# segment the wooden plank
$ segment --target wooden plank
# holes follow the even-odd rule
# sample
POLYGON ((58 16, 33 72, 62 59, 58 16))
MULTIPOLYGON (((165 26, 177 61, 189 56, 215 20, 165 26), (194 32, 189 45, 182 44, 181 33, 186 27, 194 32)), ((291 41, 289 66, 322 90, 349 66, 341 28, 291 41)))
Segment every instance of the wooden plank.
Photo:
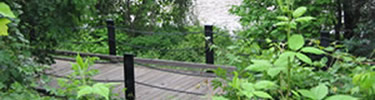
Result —
POLYGON ((174 81, 178 79, 183 79, 184 76, 180 75, 170 75, 169 77, 165 77, 166 79, 160 81, 154 82, 153 81, 153 85, 163 87, 167 87, 170 88, 168 86, 172 85, 170 84, 175 84, 175 82, 174 81))
MULTIPOLYGON (((205 78, 193 76, 184 75, 156 70, 150 69, 146 67, 137 66, 136 68, 135 66, 136 81, 140 82, 144 81, 144 82, 153 86, 161 87, 161 88, 153 88, 144 85, 136 84, 136 90, 137 100, 166 100, 171 99, 186 100, 190 100, 192 99, 197 100, 201 100, 203 96, 199 96, 192 94, 182 93, 174 91, 169 90, 161 89, 162 88, 174 89, 175 90, 189 92, 198 92, 202 90, 198 90, 192 89, 198 84, 202 82, 205 78)), ((107 70, 102 72, 97 76, 93 79, 100 79, 99 75, 100 76, 105 76, 111 79, 123 79, 122 64, 96 64, 89 68, 93 68, 91 69, 107 70)), ((120 93, 119 96, 123 97, 123 93, 121 93, 121 86, 122 88, 124 84, 115 87, 116 93, 120 93)), ((60 68, 60 65, 63 65, 65 67, 62 69, 66 70, 66 65, 70 62, 60 61, 56 68, 60 68)))
POLYGON ((106 80, 123 80, 123 78, 116 78, 116 79, 112 76, 116 76, 116 74, 122 76, 123 76, 123 72, 121 67, 108 67, 106 68, 110 70, 108 70, 105 72, 103 72, 93 77, 93 79, 106 80))
POLYGON ((190 86, 191 85, 194 83, 196 83, 200 81, 202 81, 197 79, 198 78, 187 76, 183 77, 183 78, 182 82, 175 82, 180 84, 175 84, 168 87, 174 87, 172 88, 180 89, 180 90, 188 85, 190 86))
MULTIPOLYGON (((165 86, 161 85, 158 85, 162 83, 169 82, 166 80, 173 78, 171 77, 166 77, 168 76, 172 76, 169 74, 165 74, 164 72, 164 75, 162 75, 158 76, 153 79, 148 80, 143 83, 146 83, 151 84, 151 85, 160 87, 164 88, 168 88, 168 85, 163 85, 165 86)), ((156 100, 155 98, 158 97, 162 94, 171 94, 169 93, 157 92, 155 93, 154 93, 150 95, 149 96, 154 98, 156 100)), ((162 91, 169 91, 167 90, 159 89, 162 91)), ((172 92, 174 91, 170 91, 168 92, 172 92)))
MULTIPOLYGON (((183 93, 172 91, 167 91, 170 93, 159 93, 159 95, 153 98, 156 100, 158 100, 155 98, 161 98, 169 96, 176 98, 178 95, 192 95, 190 94, 183 93)), ((179 79, 178 80, 173 82, 172 80, 171 84, 177 85, 175 84, 180 84, 177 86, 183 86, 190 83, 189 82, 189 81, 184 80, 187 78, 183 78, 183 77, 179 79)), ((180 91, 181 89, 173 87, 168 87, 171 85, 167 85, 167 88, 176 90, 180 91)), ((185 75, 181 75, 179 76, 183 76, 185 75)), ((187 91, 185 92, 189 92, 191 91, 187 91)), ((191 96, 195 96, 197 95, 193 95, 191 96)))
POLYGON ((136 79, 135 80, 139 82, 146 82, 150 80, 151 79, 155 79, 156 77, 154 76, 160 76, 158 75, 163 74, 163 72, 152 70, 153 71, 145 75, 145 77, 136 79))
MULTIPOLYGON (((170 87, 173 88, 183 91, 191 92, 195 93, 199 93, 200 92, 192 91, 187 91, 186 88, 195 88, 193 87, 198 86, 196 85, 202 81, 203 80, 193 80, 196 78, 192 77, 185 77, 183 81, 186 81, 183 83, 177 82, 181 84, 177 85, 177 84, 173 86, 170 87)), ((198 95, 192 94, 181 93, 177 93, 179 94, 175 95, 175 98, 182 99, 182 100, 189 99, 189 98, 192 99, 191 96, 195 96, 196 98, 194 99, 200 99, 202 98, 198 95)))
POLYGON ((188 62, 172 61, 166 60, 152 59, 138 58, 134 58, 135 62, 145 64, 152 64, 168 66, 187 67, 185 68, 194 68, 211 69, 216 69, 220 67, 220 68, 227 69, 231 71, 235 70, 235 67, 226 66, 218 65, 204 64, 192 63, 188 62))
MULTIPOLYGON (((201 83, 199 88, 195 87, 191 87, 187 89, 184 90, 187 91, 191 91, 201 93, 205 93, 206 95, 204 96, 208 98, 210 97, 215 93, 213 89, 214 88, 206 85, 210 85, 211 83, 210 81, 213 79, 208 79, 209 83, 207 84, 202 81, 202 83, 201 83), (205 84, 202 84, 203 83, 205 84)), ((179 98, 182 98, 183 96, 184 95, 180 95, 179 98)))
MULTIPOLYGON (((206 80, 204 79, 198 78, 194 78, 190 80, 186 80, 189 82, 185 82, 187 83, 181 86, 183 87, 178 88, 183 91, 187 91, 187 89, 192 88, 196 88, 196 87, 201 85, 201 83, 202 83, 206 80)), ((191 92, 200 93, 202 92, 194 91, 188 91, 191 92)))
POLYGON ((124 82, 124 73, 123 75, 124 71, 123 73, 124 69, 123 71, 122 68, 115 68, 118 69, 114 71, 107 75, 107 76, 109 79, 110 80, 120 80, 124 82))
MULTIPOLYGON (((161 89, 158 90, 160 91, 152 90, 156 92, 148 95, 149 92, 141 92, 142 95, 147 95, 146 99, 145 100, 149 99, 156 100, 166 100, 161 98, 171 97, 175 97, 178 96, 179 93, 174 91, 165 90, 161 89)), ((162 80, 156 78, 151 80, 148 80, 147 83, 151 83, 151 85, 158 86, 160 87, 174 89, 167 86, 169 86, 173 84, 179 84, 181 83, 176 83, 172 80, 177 80, 174 78, 166 77, 166 79, 162 79, 162 80), (163 82, 167 82, 163 85, 161 85, 161 83, 165 83, 163 82)), ((184 77, 186 77, 185 75, 181 75, 177 74, 176 75, 172 73, 168 73, 166 74, 164 73, 166 72, 161 72, 165 74, 165 75, 160 76, 160 77, 167 76, 173 76, 181 80, 181 81, 178 82, 184 83, 187 81, 185 80, 184 82, 184 77)), ((174 90, 178 90, 180 89, 176 89, 174 90)), ((150 91, 152 91, 151 90, 147 90, 150 91)), ((185 95, 187 95, 186 93, 185 95)))
MULTIPOLYGON (((178 79, 183 79, 184 76, 180 75, 173 75, 176 77, 170 78, 167 80, 164 81, 166 82, 161 82, 158 84, 157 82, 156 85, 157 85, 169 88, 172 88, 168 86, 170 86, 171 85, 176 83, 172 81, 178 79)), ((165 94, 157 93, 158 96, 153 99, 157 100, 164 100, 169 99, 176 98, 179 96, 177 95, 181 93, 178 92, 174 92, 170 94, 165 94)), ((177 90, 179 90, 178 88, 177 90)))
MULTIPOLYGON (((174 74, 176 75, 171 75, 174 76, 180 76, 173 79, 178 81, 174 82, 172 81, 174 80, 170 80, 169 84, 168 84, 165 86, 164 87, 173 89, 181 91, 192 92, 196 92, 194 91, 187 91, 186 88, 196 87, 195 86, 197 85, 193 83, 198 83, 202 81, 200 80, 193 80, 196 82, 191 83, 191 81, 188 81, 188 78, 185 78, 190 76, 182 75, 174 74), (177 88, 179 87, 183 87, 181 88, 177 88), (177 85, 178 87, 176 87, 177 85), (178 80, 179 79, 181 80, 178 80)), ((190 95, 192 94, 180 93, 176 92, 172 94, 156 94, 160 97, 155 97, 156 100, 161 100, 169 95, 170 96, 175 96, 173 97, 178 98, 179 94, 184 95, 190 95)), ((189 77, 192 78, 194 77, 189 77)))
MULTIPOLYGON (((108 60, 114 60, 119 59, 117 60, 124 59, 120 56, 106 55, 101 54, 85 53, 80 53, 79 52, 80 56, 88 57, 86 56, 93 57, 97 57, 108 60)), ((74 55, 72 56, 78 55, 78 52, 67 51, 63 51, 57 50, 53 53, 60 55, 74 55)))
POLYGON ((124 92, 123 91, 124 87, 124 83, 121 83, 120 81, 119 85, 116 85, 116 86, 112 88, 112 92, 118 94, 117 98, 118 97, 124 98, 124 92))
POLYGON ((47 70, 46 73, 55 73, 61 71, 59 70, 63 70, 67 68, 67 67, 71 68, 68 66, 72 66, 66 61, 64 61, 56 60, 56 64, 52 65, 50 66, 52 66, 51 69, 47 70))
POLYGON ((141 99, 142 100, 154 100, 151 98, 154 98, 149 95, 151 95, 158 92, 162 93, 166 93, 168 91, 161 90, 157 88, 153 88, 151 87, 145 86, 145 88, 141 90, 136 91, 136 95, 139 95, 136 97, 140 96, 142 98, 137 98, 137 100, 141 99))
POLYGON ((138 84, 136 84, 136 92, 135 90, 136 96, 136 100, 148 100, 145 98, 148 98, 150 94, 158 92, 163 92, 163 93, 165 92, 158 90, 160 89, 153 88, 146 86, 138 84))
POLYGON ((51 67, 44 71, 44 73, 49 74, 58 72, 59 70, 63 70, 64 68, 65 67, 60 67, 53 65, 51 67))
POLYGON ((99 74, 92 77, 94 78, 98 77, 101 73, 102 74, 106 73, 111 70, 115 68, 116 67, 111 66, 99 65, 101 66, 96 66, 93 68, 99 71, 99 74))
MULTIPOLYGON (((136 93, 135 91, 136 95, 136 100, 147 100, 143 98, 145 98, 149 96, 147 95, 141 95, 142 92, 146 92, 150 90, 151 88, 152 90, 152 88, 138 84, 135 84, 135 87, 136 91, 135 89, 136 93)), ((119 94, 119 98, 120 97, 124 98, 124 92, 122 90, 124 87, 124 83, 120 83, 122 84, 117 86, 113 89, 114 92, 119 94)))
MULTIPOLYGON (((166 60, 152 59, 138 58, 134 58, 135 62, 145 64, 153 64, 169 66, 181 67, 194 68, 211 69, 216 69, 220 67, 221 68, 226 69, 230 71, 232 71, 236 69, 236 67, 230 66, 216 65, 206 64, 202 64, 187 62, 174 61, 166 60)), ((123 59, 123 57, 122 56, 106 55, 101 54, 83 53, 79 53, 81 56, 92 56, 113 61, 122 61, 123 59)), ((55 54, 68 55, 77 55, 78 53, 69 51, 57 51, 59 50, 55 51, 55 54)))
POLYGON ((137 80, 140 79, 141 79, 148 76, 150 72, 151 74, 153 71, 153 70, 141 67, 136 67, 135 72, 135 80, 139 81, 137 80))

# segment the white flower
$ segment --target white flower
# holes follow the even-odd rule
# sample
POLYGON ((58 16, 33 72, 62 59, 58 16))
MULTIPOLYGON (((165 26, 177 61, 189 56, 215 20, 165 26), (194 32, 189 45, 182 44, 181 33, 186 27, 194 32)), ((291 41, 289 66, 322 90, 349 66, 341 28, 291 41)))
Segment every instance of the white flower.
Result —
POLYGON ((273 5, 269 7, 267 7, 267 10, 272 11, 275 9, 275 6, 273 5))

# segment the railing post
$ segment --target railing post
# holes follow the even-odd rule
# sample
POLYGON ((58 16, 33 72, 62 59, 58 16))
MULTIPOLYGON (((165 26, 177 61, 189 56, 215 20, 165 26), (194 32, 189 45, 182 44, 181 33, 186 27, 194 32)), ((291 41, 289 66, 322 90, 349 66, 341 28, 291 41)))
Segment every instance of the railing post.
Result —
POLYGON ((343 10, 341 0, 337 0, 336 2, 337 2, 336 6, 337 4, 337 11, 335 12, 339 13, 337 15, 337 24, 335 26, 335 40, 340 40, 340 34, 341 28, 343 25, 342 20, 343 16, 341 15, 343 15, 342 8, 343 10))
POLYGON ((107 25, 108 38, 109 54, 112 55, 116 55, 116 47, 115 32, 115 25, 113 20, 109 19, 106 21, 107 25))
POLYGON ((124 81, 126 90, 125 92, 125 96, 126 100, 135 100, 135 86, 134 65, 134 56, 129 54, 124 54, 124 81))
MULTIPOLYGON (((330 36, 329 31, 321 31, 320 34, 320 46, 324 47, 328 47, 330 44, 330 36)), ((328 68, 329 67, 333 64, 331 63, 333 59, 331 58, 333 57, 327 56, 323 55, 325 56, 321 56, 321 58, 326 57, 328 58, 327 64, 325 68, 323 68, 323 70, 327 70, 328 68)))
POLYGON ((214 64, 214 50, 209 48, 211 47, 210 46, 214 44, 213 39, 213 26, 211 25, 205 25, 205 34, 206 40, 205 44, 206 48, 205 47, 206 59, 206 64, 214 64))
POLYGON ((35 42, 36 38, 35 34, 36 36, 35 31, 35 29, 31 29, 30 33, 29 34, 29 41, 32 46, 34 42, 35 42))
POLYGON ((329 32, 327 31, 321 31, 320 34, 320 46, 327 47, 328 47, 330 43, 329 36, 329 32))

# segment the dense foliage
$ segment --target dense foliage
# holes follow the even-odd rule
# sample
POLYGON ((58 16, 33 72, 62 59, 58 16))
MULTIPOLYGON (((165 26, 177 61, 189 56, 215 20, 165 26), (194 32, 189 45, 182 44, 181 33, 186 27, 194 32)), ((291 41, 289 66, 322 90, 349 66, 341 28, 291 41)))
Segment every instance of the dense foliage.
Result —
MULTIPOLYGON (((149 0, 138 0, 136 1, 130 0, 54 0, 44 1, 46 0, 32 0, 28 1, 22 0, 3 0, 13 8, 16 14, 20 16, 20 22, 18 27, 20 30, 35 48, 32 51, 33 55, 38 56, 36 61, 44 63, 51 63, 53 58, 49 55, 56 46, 63 44, 62 40, 68 40, 74 38, 83 38, 81 34, 74 30, 78 27, 97 26, 105 24, 105 20, 110 19, 115 20, 118 26, 127 28, 147 30, 152 31, 156 31, 162 28, 169 31, 182 30, 186 30, 183 26, 187 23, 187 19, 186 15, 188 15, 191 2, 190 0, 161 0, 157 1, 149 0)), ((131 32, 127 32, 128 35, 132 37, 136 36, 136 34, 131 32)))
POLYGON ((373 27, 375 26, 374 21, 374 19, 375 15, 373 11, 375 10, 375 1, 373 0, 342 0, 344 12, 345 13, 343 32, 344 37, 346 40, 345 44, 351 51, 351 53, 362 56, 370 57, 374 57, 375 49, 375 45, 373 45, 375 41, 375 30, 373 27))
POLYGON ((232 13, 241 17, 240 21, 245 30, 244 30, 237 35, 244 36, 249 38, 272 39, 284 40, 287 37, 286 34, 283 34, 283 30, 276 29, 274 25, 277 21, 276 17, 282 14, 281 11, 283 9, 289 9, 300 6, 305 6, 309 8, 306 14, 308 16, 315 16, 317 20, 308 24, 297 24, 302 25, 297 30, 305 36, 310 37, 318 36, 319 30, 331 30, 335 24, 336 20, 335 13, 335 2, 332 0, 291 0, 290 4, 295 4, 289 8, 280 8, 280 6, 277 6, 276 0, 244 0, 241 5, 235 6, 231 9, 231 13, 232 13))
MULTIPOLYGON (((230 99, 279 99, 288 100, 292 99, 333 100, 342 99, 346 100, 367 99, 375 99, 375 68, 372 64, 375 51, 374 38, 374 0, 244 0, 240 6, 234 6, 231 12, 241 17, 240 23, 244 26, 244 30, 239 31, 236 35, 247 39, 230 38, 228 32, 215 28, 214 45, 209 49, 215 49, 217 64, 235 65, 239 69, 229 74, 224 69, 219 69, 214 72, 222 79, 214 81, 212 85, 223 89, 225 93, 216 95, 213 99, 223 100, 230 99), (335 31, 335 40, 346 40, 342 42, 333 42, 327 47, 320 46, 320 41, 316 39, 322 30, 335 31), (358 55, 367 57, 356 57, 358 55)), ((114 19, 116 26, 117 54, 131 53, 141 57, 196 62, 204 62, 205 39, 202 27, 197 27, 195 21, 187 16, 191 14, 189 9, 192 4, 192 0, 0 0, 0 74, 0 99, 9 100, 28 98, 38 100, 65 99, 94 100, 101 99, 115 99, 110 87, 116 84, 95 83, 89 78, 99 72, 95 71, 88 68, 97 58, 84 59, 78 56, 76 58, 77 63, 72 65, 73 74, 69 75, 68 79, 58 79, 60 88, 54 89, 43 83, 49 80, 42 72, 47 66, 43 65, 53 63, 50 53, 55 49, 108 54, 107 31, 104 27, 106 19, 114 19), (45 87, 49 93, 41 95, 35 87, 45 87), (195 34, 185 34, 181 35, 173 34, 181 32, 199 32, 195 34), (134 30, 146 32, 157 32, 152 34, 146 34, 128 30, 134 30), (155 33, 172 33, 172 35, 164 35, 155 33)))
POLYGON ((10 9, 8 5, 0 1, 0 16, 1 14, 0 23, 1 32, 0 35, 0 73, 2 74, 0 77, 0 96, 2 100, 11 100, 28 98, 33 99, 38 99, 42 100, 47 98, 39 96, 37 92, 30 88, 31 84, 29 83, 35 82, 35 78, 38 74, 40 72, 46 67, 44 67, 34 62, 31 58, 31 53, 28 45, 26 45, 30 42, 26 39, 24 37, 17 28, 19 21, 10 9))
MULTIPOLYGON (((339 99, 348 100, 367 99, 365 100, 373 99, 374 94, 373 68, 374 66, 369 63, 373 60, 362 57, 355 57, 341 49, 334 48, 339 46, 332 44, 328 47, 323 47, 319 46, 319 41, 313 41, 310 43, 305 43, 305 32, 298 30, 302 27, 316 23, 322 18, 309 16, 310 7, 299 7, 297 3, 291 2, 294 0, 278 0, 271 5, 275 5, 274 20, 268 27, 272 26, 276 26, 276 30, 279 30, 286 38, 286 42, 268 42, 266 47, 260 47, 256 43, 249 46, 249 42, 237 42, 234 48, 247 48, 258 47, 258 49, 250 52, 256 52, 247 57, 239 57, 231 56, 233 63, 237 66, 238 70, 231 72, 235 75, 227 75, 227 71, 220 69, 216 70, 216 74, 222 78, 213 82, 213 86, 224 89, 224 93, 214 97, 217 100, 231 100, 256 99, 301 100, 307 99, 318 100, 337 100, 339 99), (308 56, 321 55, 319 59, 313 59, 308 56), (329 60, 333 58, 337 59, 335 61, 329 60), (328 64, 334 64, 330 68, 328 64)), ((251 9, 256 12, 259 9, 251 9)))
MULTIPOLYGON (((373 19, 374 15, 372 11, 374 8, 374 0, 290 0, 290 2, 294 4, 293 7, 298 6, 305 6, 309 8, 306 15, 311 16, 315 16, 316 21, 306 25, 301 24, 299 25, 303 25, 298 29, 302 34, 308 38, 317 38, 320 31, 330 31, 336 35, 331 36, 340 41, 345 39, 344 45, 349 49, 351 53, 362 56, 373 57, 373 55, 367 55, 374 52, 375 46, 370 44, 375 42, 373 36, 374 31, 373 26, 373 19)), ((239 35, 255 39, 259 38, 264 39, 276 39, 283 40, 287 37, 283 34, 273 24, 277 21, 276 16, 281 15, 280 10, 276 4, 276 0, 244 0, 240 6, 234 6, 230 12, 241 17, 240 23, 244 26, 244 30, 240 31, 239 35)))

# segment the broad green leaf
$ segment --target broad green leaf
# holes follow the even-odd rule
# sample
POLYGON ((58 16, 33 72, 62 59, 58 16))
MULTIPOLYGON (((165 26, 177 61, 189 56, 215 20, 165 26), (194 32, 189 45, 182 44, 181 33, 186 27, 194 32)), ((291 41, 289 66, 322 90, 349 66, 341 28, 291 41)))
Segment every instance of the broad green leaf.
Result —
POLYGON ((293 13, 293 17, 296 18, 297 18, 303 15, 307 10, 307 8, 305 7, 300 7, 296 9, 293 13))
POLYGON ((318 86, 311 89, 311 92, 315 95, 316 99, 321 100, 325 97, 327 96, 328 92, 328 87, 322 84, 318 85, 318 86))
POLYGON ((261 80, 263 81, 257 81, 259 82, 255 83, 254 87, 257 89, 263 89, 268 90, 266 89, 271 89, 277 86, 274 82, 265 80, 261 80))
POLYGON ((308 64, 312 64, 312 60, 307 56, 301 53, 298 53, 296 54, 297 58, 298 58, 304 62, 308 64))
POLYGON ((255 91, 252 93, 256 96, 263 98, 271 98, 273 97, 268 94, 268 93, 261 91, 255 91))
POLYGON ((243 83, 242 82, 241 87, 242 89, 249 92, 255 91, 254 84, 247 82, 243 83))
POLYGON ((238 73, 237 72, 233 72, 234 76, 231 83, 230 81, 228 84, 230 86, 231 86, 236 89, 240 89, 240 79, 238 77, 238 73))
POLYGON ((289 18, 285 16, 279 16, 275 18, 279 19, 277 20, 285 21, 289 21, 289 18))
POLYGON ((278 7, 279 5, 282 12, 288 12, 289 8, 288 10, 288 6, 285 6, 283 0, 277 0, 278 7))
POLYGON ((261 71, 265 71, 272 67, 272 65, 269 61, 265 60, 252 60, 253 63, 255 63, 251 65, 246 68, 246 70, 256 71, 261 72, 261 71))
POLYGON ((286 22, 279 22, 274 25, 276 26, 286 26, 290 23, 286 22))
POLYGON ((289 24, 292 29, 297 29, 297 23, 295 21, 291 21, 290 24, 289 24))
POLYGON ((331 47, 326 47, 328 48, 324 48, 324 50, 329 51, 331 52, 335 50, 335 48, 331 47))
POLYGON ((222 96, 214 96, 213 95, 212 100, 230 100, 222 96))
POLYGON ((298 93, 298 92, 294 90, 290 91, 292 92, 292 94, 299 98, 301 97, 298 93))
POLYGON ((328 58, 327 57, 324 57, 318 62, 322 65, 324 65, 328 62, 328 58))
POLYGON ((373 72, 368 72, 364 73, 356 74, 353 78, 353 82, 355 85, 359 85, 361 89, 366 89, 373 88, 375 81, 375 77, 373 77, 375 73, 373 72))
POLYGON ((280 10, 281 8, 282 12, 287 13, 290 11, 289 8, 289 6, 280 6, 280 10))
POLYGON ((245 95, 246 97, 250 99, 253 98, 254 94, 252 92, 248 91, 240 91, 241 95, 245 95))
POLYGON ((277 4, 280 6, 283 6, 284 5, 283 0, 277 0, 277 4))
POLYGON ((3 83, 0 83, 0 89, 3 89, 5 86, 3 83))
POLYGON ((332 96, 331 96, 324 100, 357 100, 359 99, 348 95, 334 95, 332 96))
POLYGON ((11 22, 10 20, 5 18, 1 18, 0 21, 0 36, 7 36, 8 34, 8 28, 7 24, 11 22))
POLYGON ((281 54, 279 58, 285 59, 286 60, 291 59, 289 60, 293 61, 296 54, 296 52, 290 51, 285 51, 285 52, 281 54))
POLYGON ((76 61, 78 65, 82 68, 84 65, 83 59, 81 57, 79 53, 76 57, 76 61))
POLYGON ((358 85, 360 82, 362 74, 358 74, 354 75, 354 77, 352 78, 352 82, 356 85, 358 85))
POLYGON ((107 87, 111 87, 116 85, 120 85, 120 83, 106 83, 105 86, 107 87))
POLYGON ((267 70, 267 74, 273 78, 277 75, 283 70, 287 70, 286 69, 285 67, 275 67, 271 68, 267 70))
POLYGON ((227 71, 222 68, 218 67, 215 71, 214 69, 214 73, 216 74, 216 76, 222 77, 226 77, 227 71))
POLYGON ((89 86, 85 85, 80 87, 79 88, 79 92, 78 90, 77 98, 79 98, 85 95, 93 93, 93 88, 89 86))
POLYGON ((97 83, 93 85, 93 92, 104 97, 105 98, 107 99, 105 100, 109 100, 109 95, 110 91, 108 86, 107 88, 107 85, 103 83, 97 83))
POLYGON ((302 52, 315 54, 319 55, 327 53, 325 52, 324 51, 314 47, 305 47, 301 49, 302 52))
POLYGON ((307 17, 301 17, 294 20, 297 22, 310 22, 310 21, 315 19, 316 18, 309 16, 305 16, 307 17))
POLYGON ((271 67, 262 66, 254 64, 249 66, 245 69, 247 70, 259 72, 265 71, 269 69, 271 67))
POLYGON ((314 94, 310 91, 308 90, 302 89, 297 91, 303 95, 301 96, 304 96, 314 100, 316 100, 316 98, 314 94))
POLYGON ((275 67, 287 68, 287 64, 288 65, 287 59, 279 58, 275 61, 275 64, 274 62, 275 67))
POLYGON ((8 5, 2 2, 0 2, 0 14, 3 16, 13 18, 17 18, 15 16, 8 5))
POLYGON ((293 61, 296 53, 295 52, 287 51, 283 53, 279 56, 279 58, 274 62, 274 66, 276 66, 273 68, 280 67, 282 68, 278 69, 274 69, 277 71, 278 70, 285 71, 288 65, 288 59, 291 61, 293 61))
POLYGON ((288 40, 288 47, 291 49, 296 51, 297 50, 301 48, 302 46, 303 48, 304 43, 304 39, 302 35, 296 34, 297 35, 292 35, 288 40))

